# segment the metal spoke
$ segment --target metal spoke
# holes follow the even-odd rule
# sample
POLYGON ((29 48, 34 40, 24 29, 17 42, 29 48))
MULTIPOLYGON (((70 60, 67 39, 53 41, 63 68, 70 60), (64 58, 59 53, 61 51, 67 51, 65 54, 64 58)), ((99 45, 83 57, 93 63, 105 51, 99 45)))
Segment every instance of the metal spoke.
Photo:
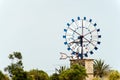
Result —
POLYGON ((83 19, 82 21, 82 36, 83 34, 83 19))
POLYGON ((79 27, 77 23, 75 21, 75 23, 78 29, 78 27, 79 27))
POLYGON ((84 37, 83 38, 93 45, 95 48, 95 46, 91 41, 84 37))
POLYGON ((82 35, 80 34, 71 28, 68 29, 70 29, 74 32, 80 36, 82 35))
POLYGON ((80 39, 77 39, 69 43, 79 43, 81 41, 76 41, 80 39))
POLYGON ((95 29, 89 32, 84 35, 85 36, 97 30, 95 29))

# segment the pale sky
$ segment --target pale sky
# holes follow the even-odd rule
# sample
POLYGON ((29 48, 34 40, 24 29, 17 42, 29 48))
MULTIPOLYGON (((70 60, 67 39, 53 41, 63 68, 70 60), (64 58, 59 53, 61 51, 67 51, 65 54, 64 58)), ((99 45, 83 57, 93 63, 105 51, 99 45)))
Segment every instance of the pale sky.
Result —
POLYGON ((79 15, 81 18, 85 16, 89 19, 92 18, 94 22, 98 23, 97 24, 97 27, 101 29, 100 35, 101 34, 102 36, 101 40, 101 44, 102 45, 98 46, 98 49, 94 54, 89 56, 89 58, 96 59, 101 59, 103 60, 113 68, 111 69, 115 69, 120 71, 120 51, 119 53, 120 47, 120 34, 119 36, 120 28, 120 0, 0 0, 0 70, 4 71, 3 70, 10 62, 8 58, 9 54, 15 51, 18 51, 22 53, 25 70, 36 69, 41 69, 47 72, 48 73, 52 73, 56 70, 54 69, 60 66, 65 66, 63 65, 69 66, 69 59, 65 60, 59 60, 60 56, 59 52, 63 52, 68 53, 69 56, 70 51, 67 51, 67 46, 64 45, 64 40, 62 37, 64 33, 63 29, 67 27, 66 23, 71 22, 71 18, 76 19, 79 15))

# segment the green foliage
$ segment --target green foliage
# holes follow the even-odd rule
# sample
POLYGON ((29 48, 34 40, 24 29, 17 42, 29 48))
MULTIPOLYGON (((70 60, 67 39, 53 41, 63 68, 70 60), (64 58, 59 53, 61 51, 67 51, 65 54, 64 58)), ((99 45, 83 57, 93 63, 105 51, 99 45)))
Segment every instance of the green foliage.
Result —
POLYGON ((58 70, 56 67, 56 70, 58 73, 59 74, 66 70, 67 70, 66 66, 60 66, 60 68, 58 70))
POLYGON ((61 80, 82 80, 86 78, 84 77, 87 77, 86 71, 84 67, 79 65, 73 65, 71 68, 66 70, 61 73, 59 77, 60 79, 61 80))
POLYGON ((32 80, 49 80, 49 77, 47 73, 41 70, 33 69, 34 70, 30 70, 28 73, 28 75, 32 77, 32 80))
POLYGON ((50 76, 50 80, 59 80, 59 74, 55 73, 54 74, 50 76))
POLYGON ((13 52, 13 54, 9 54, 9 57, 7 57, 11 60, 12 60, 11 64, 6 67, 5 68, 4 70, 8 72, 10 75, 11 76, 15 75, 15 71, 16 73, 17 69, 19 73, 19 70, 23 70, 22 56, 20 52, 13 52))
POLYGON ((96 77, 91 80, 102 80, 98 77, 96 77))
POLYGON ((105 62, 100 59, 101 60, 95 60, 94 63, 94 76, 101 77, 105 76, 105 74, 106 76, 109 71, 109 67, 110 69, 109 65, 105 64, 105 62))
POLYGON ((54 74, 50 76, 50 80, 59 80, 59 76, 63 71, 67 70, 66 66, 60 66, 59 69, 55 68, 56 72, 55 74, 54 72, 54 74))
POLYGON ((31 78, 26 74, 28 73, 22 70, 21 71, 19 70, 14 71, 17 73, 14 73, 13 77, 12 75, 12 80, 32 80, 32 78, 31 78))
POLYGON ((23 67, 22 58, 22 54, 19 52, 13 52, 13 54, 9 54, 8 58, 11 60, 11 64, 4 68, 6 69, 3 70, 7 71, 12 79, 13 80, 49 80, 49 77, 47 73, 41 70, 34 70, 34 69, 28 72, 24 71, 23 67))
MULTIPOLYGON (((28 72, 24 71, 23 67, 22 56, 20 52, 13 52, 13 54, 9 54, 8 58, 11 60, 11 65, 10 63, 7 67, 6 66, 4 70, 8 72, 11 78, 12 79, 8 79, 10 78, 6 75, 4 75, 0 70, 0 80, 81 80, 85 80, 85 79, 87 76, 86 70, 85 67, 84 67, 80 65, 73 65, 69 68, 66 68, 66 66, 60 66, 60 68, 55 70, 58 72, 53 74, 49 77, 47 73, 42 70, 34 69, 33 69, 28 72)), ((95 60, 94 63, 94 74, 95 78, 94 76, 93 80, 120 80, 120 73, 117 71, 110 71, 109 68, 110 68, 109 65, 105 64, 105 62, 100 59, 101 60, 95 60)))
POLYGON ((22 58, 22 56, 20 52, 13 52, 13 56, 19 60, 23 59, 22 58))
POLYGON ((110 72, 109 76, 109 80, 120 80, 120 73, 117 71, 114 70, 110 72))
POLYGON ((20 52, 13 52, 13 54, 9 54, 9 57, 8 58, 12 61, 11 64, 4 68, 6 69, 3 70, 7 71, 12 79, 13 80, 29 80, 27 74, 23 69, 22 56, 20 52))
POLYGON ((3 74, 1 70, 0 72, 0 80, 9 80, 8 76, 3 74))

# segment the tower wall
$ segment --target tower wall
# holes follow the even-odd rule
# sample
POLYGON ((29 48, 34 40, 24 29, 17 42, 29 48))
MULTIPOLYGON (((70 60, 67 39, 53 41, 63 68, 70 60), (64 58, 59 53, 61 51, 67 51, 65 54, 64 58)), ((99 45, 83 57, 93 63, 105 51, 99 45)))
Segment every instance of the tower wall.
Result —
POLYGON ((86 72, 88 76, 87 78, 86 76, 86 80, 92 80, 93 78, 93 59, 81 59, 83 60, 79 59, 73 59, 71 60, 70 61, 70 65, 77 64, 84 66, 86 70, 86 72))

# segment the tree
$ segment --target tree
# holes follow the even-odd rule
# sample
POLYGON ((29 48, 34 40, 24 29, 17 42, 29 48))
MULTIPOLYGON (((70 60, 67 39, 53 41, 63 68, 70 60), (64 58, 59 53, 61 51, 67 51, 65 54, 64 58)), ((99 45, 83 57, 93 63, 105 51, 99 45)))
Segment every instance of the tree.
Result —
POLYGON ((47 73, 42 70, 32 69, 34 70, 30 70, 28 73, 28 75, 32 77, 32 80, 49 80, 49 77, 47 73))
POLYGON ((54 73, 50 76, 50 80, 59 80, 59 76, 63 71, 67 70, 66 66, 60 66, 59 69, 55 68, 55 73, 54 73))
POLYGON ((110 71, 110 73, 108 78, 110 79, 108 80, 120 80, 120 73, 118 72, 119 71, 114 70, 110 71))
POLYGON ((16 69, 16 71, 14 71, 12 78, 12 80, 32 80, 32 79, 29 75, 28 77, 28 73, 22 69, 16 69))
POLYGON ((107 63, 106 65, 104 61, 100 59, 101 60, 95 60, 94 63, 94 76, 98 77, 102 77, 101 78, 106 75, 107 75, 108 71, 109 73, 109 68, 110 68, 108 64, 107 63))
POLYGON ((7 71, 12 79, 13 80, 29 80, 29 79, 26 72, 23 70, 22 56, 23 55, 19 52, 13 52, 13 54, 9 54, 8 58, 12 61, 11 64, 4 68, 6 69, 3 70, 7 71))
POLYGON ((83 80, 86 79, 84 78, 88 76, 87 75, 86 71, 84 67, 80 65, 72 65, 72 67, 71 68, 66 70, 61 73, 59 77, 60 79, 61 80, 83 80))
POLYGON ((0 80, 9 80, 8 76, 3 74, 1 70, 0 72, 0 80))
POLYGON ((11 64, 4 68, 6 69, 3 70, 8 71, 8 72, 12 78, 12 76, 13 76, 16 70, 23 70, 22 56, 20 52, 13 52, 13 54, 9 54, 8 58, 12 61, 11 64))
POLYGON ((58 73, 59 74, 63 72, 65 70, 67 70, 66 66, 60 66, 60 68, 58 70, 57 68, 55 69, 58 73))
POLYGON ((59 80, 59 74, 55 73, 50 76, 50 80, 59 80))

